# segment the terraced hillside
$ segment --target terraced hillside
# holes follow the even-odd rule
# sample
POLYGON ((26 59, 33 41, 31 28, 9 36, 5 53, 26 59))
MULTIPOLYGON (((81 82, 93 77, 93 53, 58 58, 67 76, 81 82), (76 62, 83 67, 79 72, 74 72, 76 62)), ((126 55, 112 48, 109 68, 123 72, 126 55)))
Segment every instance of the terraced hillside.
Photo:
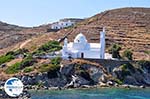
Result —
POLYGON ((150 8, 119 8, 121 9, 117 9, 105 11, 86 19, 85 20, 78 23, 73 27, 68 28, 60 30, 57 32, 50 32, 46 31, 50 28, 50 25, 42 25, 38 27, 30 28, 17 27, 17 31, 16 29, 15 32, 11 33, 13 31, 7 32, 12 35, 8 37, 7 36, 4 42, 1 38, 2 37, 4 36, 0 36, 0 47, 4 47, 4 49, 0 49, 0 54, 19 47, 23 43, 24 47, 29 49, 32 50, 36 48, 49 40, 56 39, 56 40, 62 38, 68 34, 69 41, 73 41, 76 35, 81 32, 86 36, 89 42, 99 42, 99 33, 102 29, 102 27, 106 27, 106 36, 107 50, 114 43, 120 44, 122 48, 121 53, 125 50, 130 48, 133 52, 133 58, 137 60, 146 59, 146 60, 150 60, 150 8), (15 38, 20 39, 17 43, 12 41, 12 40, 17 39, 15 38), (12 33, 17 33, 17 38, 15 34, 12 33), (21 35, 25 35, 23 36, 18 36, 18 34, 21 35), (14 39, 9 40, 9 37, 14 39), (32 40, 31 37, 35 37, 32 40), (14 44, 16 45, 14 47, 13 43, 14 44))
POLYGON ((145 59, 150 60, 150 54, 145 52, 150 52, 150 8, 122 8, 120 9, 109 10, 104 12, 103 12, 85 20, 86 21, 81 22, 71 29, 59 31, 57 34, 61 36, 58 37, 61 37, 67 33, 71 32, 70 33, 70 35, 68 37, 70 41, 74 41, 73 40, 78 33, 81 32, 86 35, 87 38, 89 42, 99 42, 99 33, 102 29, 102 27, 105 27, 106 29, 106 35, 107 49, 111 44, 116 43, 122 46, 122 50, 121 52, 126 49, 131 49, 134 53, 133 52, 134 59, 145 59))

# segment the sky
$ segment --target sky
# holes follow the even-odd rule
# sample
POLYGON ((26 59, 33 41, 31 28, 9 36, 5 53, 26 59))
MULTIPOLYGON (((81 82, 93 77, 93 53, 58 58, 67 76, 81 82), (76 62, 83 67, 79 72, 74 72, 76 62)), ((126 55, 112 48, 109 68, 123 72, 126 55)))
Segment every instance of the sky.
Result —
POLYGON ((57 21, 60 19, 67 18, 85 18, 90 17, 103 11, 117 8, 128 7, 145 7, 150 8, 150 0, 0 0, 0 21, 6 22, 12 24, 23 26, 31 27, 32 26, 36 26, 44 24, 46 24, 57 21))

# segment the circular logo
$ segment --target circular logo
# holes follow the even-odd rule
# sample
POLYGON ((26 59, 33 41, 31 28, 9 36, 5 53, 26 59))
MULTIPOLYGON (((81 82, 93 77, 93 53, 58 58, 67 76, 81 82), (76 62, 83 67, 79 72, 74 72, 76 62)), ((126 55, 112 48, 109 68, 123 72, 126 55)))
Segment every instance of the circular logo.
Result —
POLYGON ((16 97, 20 95, 23 91, 23 83, 21 82, 22 81, 17 78, 13 78, 15 77, 8 79, 5 83, 4 88, 5 92, 10 96, 12 97, 16 97))

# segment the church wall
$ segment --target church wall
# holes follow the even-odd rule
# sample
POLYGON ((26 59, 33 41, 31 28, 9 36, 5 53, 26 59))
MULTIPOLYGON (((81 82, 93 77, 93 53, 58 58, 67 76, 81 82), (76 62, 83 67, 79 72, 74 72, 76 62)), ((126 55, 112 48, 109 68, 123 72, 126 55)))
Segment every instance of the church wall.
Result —
POLYGON ((100 52, 98 51, 84 51, 84 58, 99 59, 100 57, 100 52))
POLYGON ((73 49, 80 50, 84 50, 85 46, 81 44, 77 43, 73 43, 73 49))

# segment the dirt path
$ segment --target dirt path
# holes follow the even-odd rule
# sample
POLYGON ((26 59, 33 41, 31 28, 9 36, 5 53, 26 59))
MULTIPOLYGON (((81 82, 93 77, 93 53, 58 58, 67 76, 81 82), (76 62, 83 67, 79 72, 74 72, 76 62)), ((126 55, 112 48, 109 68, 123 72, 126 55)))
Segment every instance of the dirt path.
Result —
POLYGON ((21 44, 19 48, 22 49, 25 45, 31 41, 31 39, 27 40, 21 44))

